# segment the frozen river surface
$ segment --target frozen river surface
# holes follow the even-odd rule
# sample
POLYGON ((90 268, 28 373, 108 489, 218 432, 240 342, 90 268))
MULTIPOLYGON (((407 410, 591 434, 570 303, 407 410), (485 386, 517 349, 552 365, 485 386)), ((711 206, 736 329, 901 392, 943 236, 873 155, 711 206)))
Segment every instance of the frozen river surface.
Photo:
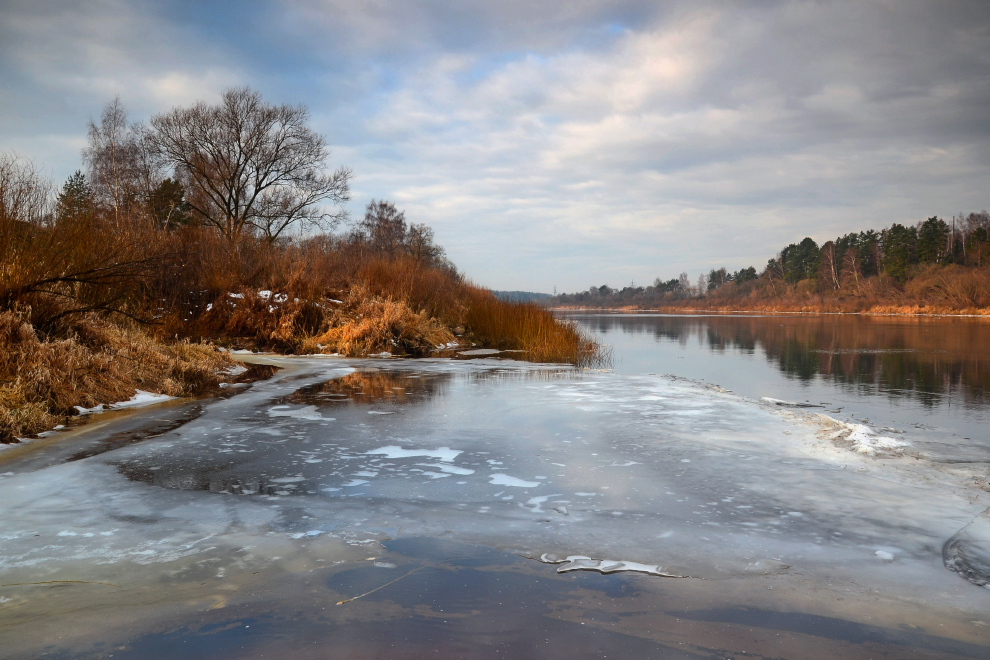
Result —
POLYGON ((597 372, 490 359, 463 361, 270 357, 282 370, 237 396, 204 404, 192 415, 182 402, 150 408, 73 438, 4 457, 0 472, 0 656, 6 658, 256 658, 502 658, 990 658, 990 502, 986 462, 932 462, 899 438, 853 423, 672 377, 597 372), (66 456, 64 446, 91 447, 124 422, 162 425, 148 438, 66 456))

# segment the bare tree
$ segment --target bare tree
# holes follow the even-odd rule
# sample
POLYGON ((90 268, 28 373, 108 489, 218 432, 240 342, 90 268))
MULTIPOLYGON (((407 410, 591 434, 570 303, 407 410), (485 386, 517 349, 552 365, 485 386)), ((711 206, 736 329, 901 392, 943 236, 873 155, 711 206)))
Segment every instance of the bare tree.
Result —
POLYGON ((857 290, 863 277, 862 266, 859 255, 859 250, 855 247, 850 247, 845 250, 842 259, 842 265, 840 273, 841 279, 850 284, 857 290))
POLYGON ((127 232, 102 232, 92 213, 66 212, 65 198, 73 187, 85 183, 80 175, 73 175, 63 190, 60 212, 53 212, 52 183, 40 174, 32 162, 0 153, 0 309, 7 309, 20 304, 26 305, 34 323, 50 330, 60 319, 71 315, 99 311, 129 315, 124 304, 142 277, 161 265, 161 258, 146 254, 145 247, 130 239, 127 232))
MULTIPOLYGON (((16 231, 18 225, 31 224, 40 224, 46 220, 51 210, 52 188, 51 182, 43 177, 32 161, 11 154, 0 152, 0 232, 16 231)), ((0 238, 4 239, 0 244, 5 249, 12 246, 4 233, 0 233, 0 238)))
POLYGON ((113 219, 118 225, 134 212, 143 210, 145 203, 162 179, 162 163, 156 154, 150 132, 143 125, 129 123, 127 113, 119 98, 115 98, 104 106, 99 125, 90 120, 88 131, 89 146, 83 150, 83 157, 97 202, 112 211, 113 219))
POLYGON ((837 289, 841 288, 840 275, 841 268, 838 262, 835 245, 833 241, 828 241, 822 247, 820 251, 819 270, 819 282, 825 287, 833 289, 837 289))
POLYGON ((303 106, 273 105, 265 102, 259 93, 245 87, 226 90, 217 106, 200 102, 189 108, 177 108, 151 119, 156 145, 186 188, 188 205, 193 213, 231 240, 246 231, 256 231, 273 242, 292 225, 323 228, 334 227, 346 215, 339 207, 331 213, 324 205, 327 201, 337 206, 348 200, 351 173, 346 167, 326 174, 326 161, 330 155, 324 137, 308 128, 309 113, 303 106))
POLYGON ((414 258, 424 263, 436 265, 444 264, 446 260, 445 251, 443 247, 435 243, 434 233, 433 229, 423 223, 412 223, 409 227, 407 238, 407 249, 414 258))
POLYGON ((405 219, 404 212, 398 210, 393 203, 384 200, 378 201, 372 200, 366 208, 365 216, 358 226, 359 233, 374 251, 391 256, 395 255, 404 250, 407 237, 407 224, 405 219))
POLYGON ((778 295, 777 284, 784 285, 784 273, 782 259, 779 254, 777 258, 768 260, 767 265, 762 274, 761 277, 769 286, 774 296, 778 295))

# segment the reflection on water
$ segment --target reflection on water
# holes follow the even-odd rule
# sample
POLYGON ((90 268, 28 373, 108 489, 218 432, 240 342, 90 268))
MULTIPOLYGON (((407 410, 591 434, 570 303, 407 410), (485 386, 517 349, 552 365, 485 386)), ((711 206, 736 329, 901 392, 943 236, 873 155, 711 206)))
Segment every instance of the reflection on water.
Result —
POLYGON ((684 348, 690 343, 700 344, 717 353, 735 351, 745 354, 760 354, 788 377, 807 382, 819 378, 870 392, 881 392, 892 398, 912 397, 927 405, 937 405, 946 394, 958 393, 964 403, 980 406, 987 404, 990 387, 990 323, 970 320, 894 319, 879 317, 848 316, 784 317, 720 316, 602 315, 580 317, 581 323, 604 337, 615 331, 627 334, 651 335, 658 341, 676 342, 684 348))
POLYGON ((836 315, 814 316, 774 316, 622 314, 568 314, 599 340, 614 346, 617 372, 670 374, 714 383, 750 398, 768 397, 824 405, 828 414, 845 421, 865 423, 877 429, 888 428, 909 433, 912 446, 937 460, 985 460, 990 443, 990 322, 978 319, 941 319, 836 315))
POLYGON ((449 385, 450 375, 412 371, 384 371, 362 370, 337 378, 298 389, 290 395, 276 401, 280 404, 307 404, 320 406, 355 405, 368 405, 376 403, 407 405, 425 401, 435 396, 442 395, 449 385))

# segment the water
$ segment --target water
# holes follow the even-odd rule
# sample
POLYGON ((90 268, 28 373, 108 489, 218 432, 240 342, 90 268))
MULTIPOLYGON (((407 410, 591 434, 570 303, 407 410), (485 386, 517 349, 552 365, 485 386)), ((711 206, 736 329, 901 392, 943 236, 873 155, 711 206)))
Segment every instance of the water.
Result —
MULTIPOLYGON (((771 336, 787 337, 777 319, 745 320, 754 342, 728 328, 701 318, 587 317, 617 349, 615 373, 492 359, 422 360, 265 357, 282 371, 229 399, 151 408, 61 439, 0 453, 0 653, 3 658, 258 658, 262 657, 511 658, 990 658, 990 524, 986 455, 976 462, 984 441, 974 432, 984 412, 968 368, 953 367, 955 358, 898 353, 934 366, 939 397, 891 382, 887 369, 863 370, 863 382, 820 369, 802 381, 781 370, 771 336), (760 397, 820 404, 825 408, 793 408, 759 401, 760 397), (895 413, 920 411, 930 434, 895 413), (613 573, 564 569, 582 567, 647 569, 613 573)), ((869 347, 839 341, 838 350, 869 347)))
POLYGON ((663 314, 568 314, 592 335, 614 348, 616 372, 671 374, 716 384, 749 397, 767 397, 814 404, 835 418, 896 430, 931 461, 987 461, 990 456, 990 321, 977 319, 948 319, 822 315, 818 316, 665 315, 663 314))

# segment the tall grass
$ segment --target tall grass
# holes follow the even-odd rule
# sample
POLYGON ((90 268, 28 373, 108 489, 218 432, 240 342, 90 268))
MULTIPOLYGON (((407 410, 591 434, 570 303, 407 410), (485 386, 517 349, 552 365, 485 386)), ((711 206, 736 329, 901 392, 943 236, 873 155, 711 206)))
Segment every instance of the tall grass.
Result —
POLYGON ((163 345, 139 330, 110 323, 92 314, 74 318, 72 330, 60 338, 40 338, 24 314, 4 310, 0 315, 0 442, 10 442, 16 437, 36 433, 49 428, 77 414, 76 406, 87 408, 128 399, 139 389, 175 396, 188 396, 216 388, 220 381, 227 379, 226 371, 235 365, 228 354, 206 345, 179 342, 163 345))
POLYGON ((496 298, 490 291, 472 286, 465 286, 467 309, 464 319, 466 328, 484 345, 502 350, 522 350, 524 359, 542 362, 558 362, 592 367, 609 366, 612 357, 607 349, 581 333, 575 323, 558 319, 546 308, 535 304, 508 302, 496 298))

